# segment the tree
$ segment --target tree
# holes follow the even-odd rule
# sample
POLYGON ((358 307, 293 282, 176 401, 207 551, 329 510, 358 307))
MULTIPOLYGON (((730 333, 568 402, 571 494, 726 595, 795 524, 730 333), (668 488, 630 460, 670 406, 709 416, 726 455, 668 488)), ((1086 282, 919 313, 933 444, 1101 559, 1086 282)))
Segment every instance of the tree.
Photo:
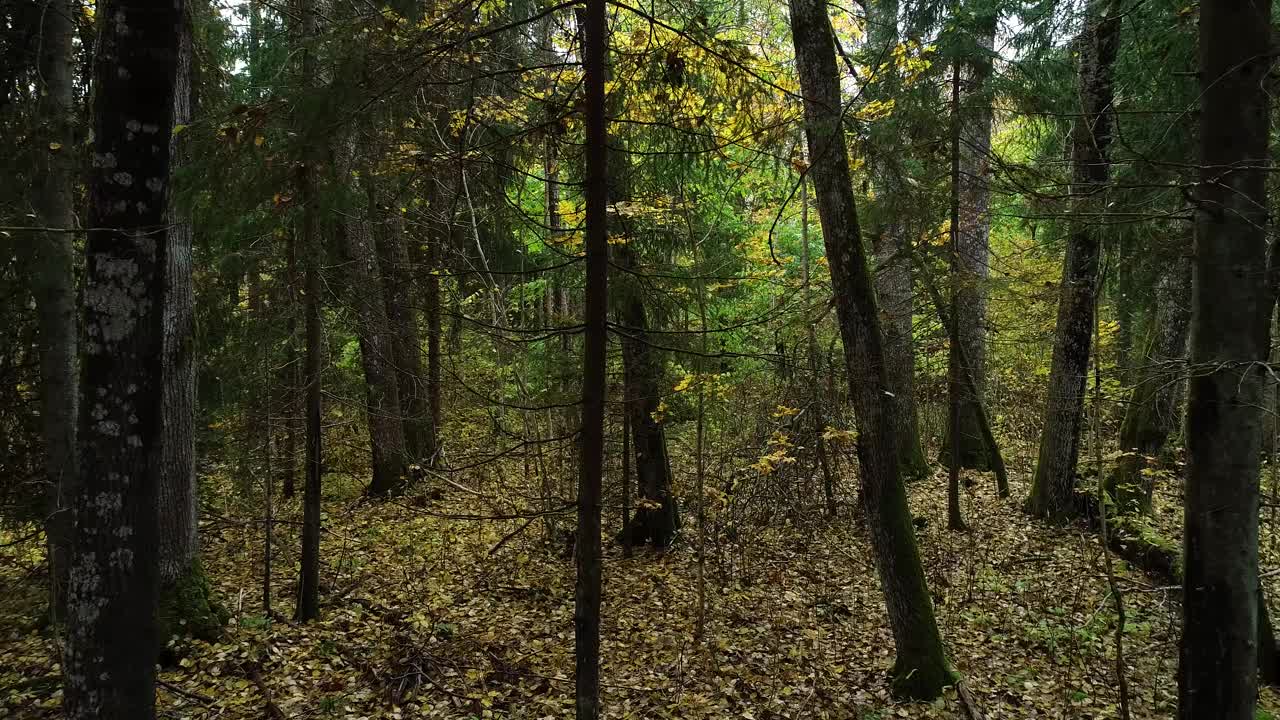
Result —
POLYGON ((63 618, 72 527, 69 505, 76 495, 79 476, 76 445, 79 405, 77 328, 72 228, 74 224, 73 189, 77 165, 73 151, 74 93, 72 43, 76 5, 66 0, 49 0, 41 10, 37 117, 41 127, 36 151, 39 155, 32 202, 39 225, 50 229, 36 232, 30 242, 18 244, 27 249, 40 328, 41 414, 48 502, 46 529, 50 584, 50 618, 58 624, 63 618))
POLYGON ((1098 289, 1101 226, 1096 217, 1106 211, 1101 198, 1108 184, 1113 101, 1112 72, 1120 38, 1120 5, 1118 0, 1091 0, 1088 7, 1079 60, 1079 86, 1082 108, 1072 133, 1071 225, 1060 287, 1054 347, 1037 464, 1028 506, 1032 514, 1059 522, 1078 515, 1081 507, 1075 496, 1076 472, 1083 419, 1083 402, 1098 289))
POLYGON ((1180 256, 1174 259, 1159 279, 1156 290, 1157 305, 1140 369, 1134 369, 1140 375, 1129 396, 1119 434, 1119 448, 1122 454, 1114 471, 1107 477, 1107 491, 1115 501, 1119 515, 1145 515, 1151 512, 1154 476, 1151 472, 1144 472, 1165 449, 1166 442, 1179 425, 1178 390, 1183 386, 1179 379, 1184 374, 1187 340, 1191 317, 1191 264, 1189 258, 1180 256))
POLYGON ((68 631, 64 655, 64 710, 73 719, 131 720, 154 717, 157 585, 157 455, 162 440, 162 376, 164 287, 168 245, 166 208, 175 75, 183 2, 157 3, 141 0, 117 0, 107 5, 94 64, 93 161, 89 179, 89 228, 86 245, 84 398, 80 466, 86 469, 75 504, 75 527, 68 599, 68 631))
MULTIPOLYGON (((672 491, 672 477, 665 433, 659 416, 661 365, 648 336, 648 322, 641 289, 636 283, 621 299, 619 336, 623 351, 625 397, 634 450, 638 492, 643 501, 626 529, 628 544, 634 546, 650 543, 656 548, 666 548, 672 543, 680 526, 679 505, 672 491)), ((615 245, 615 260, 634 280, 637 276, 635 253, 628 245, 615 245)), ((612 162, 612 174, 619 174, 618 162, 612 162)), ((611 203, 619 199, 611 197, 611 203)))
POLYGON ((434 431, 423 375, 422 350, 419 316, 413 297, 414 265, 411 261, 402 213, 395 202, 385 209, 389 219, 379 224, 376 237, 379 266, 382 272, 386 312, 393 339, 392 366, 395 372, 403 420, 403 433, 407 458, 419 463, 430 457, 426 451, 433 445, 434 431))
MULTIPOLYGON (((305 406, 305 473, 303 507, 304 513, 301 537, 301 564, 295 619, 304 622, 319 618, 319 572, 320 558, 322 445, 321 350, 322 339, 320 263, 323 251, 316 184, 317 155, 314 150, 316 138, 310 137, 296 173, 296 183, 302 207, 300 229, 305 256, 305 276, 303 292, 305 323, 305 362, 304 366, 305 406)), ((316 29, 315 11, 312 0, 299 0, 297 10, 297 36, 301 46, 300 59, 301 81, 304 88, 313 88, 316 78, 314 50, 309 44, 314 41, 316 29)))
POLYGON ((575 593, 575 683, 577 720, 595 720, 600 716, 599 665, 601 585, 601 489, 604 465, 604 423, 605 419, 608 282, 607 151, 608 134, 605 113, 605 85, 607 32, 605 0, 587 0, 584 10, 579 12, 583 42, 585 130, 586 262, 585 327, 583 361, 582 459, 579 469, 578 502, 578 525, 575 555, 577 578, 575 593))
MULTIPOLYGON (((163 645, 171 634, 181 633, 213 641, 225 621, 223 611, 213 598, 199 555, 194 435, 195 407, 195 356, 194 297, 192 285, 192 251, 193 229, 186 210, 171 202, 168 211, 168 247, 165 254, 162 347, 162 429, 159 458, 158 515, 160 597, 159 606, 159 640, 163 645)), ((173 126, 190 124, 192 111, 193 48, 191 6, 181 24, 173 100, 173 126)), ((186 160, 180 146, 180 135, 173 135, 170 144, 171 166, 175 169, 186 160)))
MULTIPOLYGON (((927 474, 928 467, 921 444, 915 390, 914 305, 910 240, 904 223, 897 219, 901 208, 897 206, 886 208, 872 238, 877 264, 875 275, 876 292, 884 317, 885 352, 890 391, 897 406, 896 418, 901 472, 906 478, 919 478, 927 474)), ((868 49, 879 68, 870 100, 884 103, 891 101, 900 84, 893 52, 898 43, 898 0, 877 0, 870 5, 871 16, 868 22, 868 49)), ((898 125, 891 116, 887 121, 874 124, 871 139, 874 159, 872 172, 878 191, 889 204, 903 204, 903 183, 891 166, 890 155, 899 144, 898 125)))
POLYGON ((1184 611, 1179 673, 1179 719, 1252 720, 1257 691, 1258 527, 1260 432, 1274 296, 1274 269, 1267 266, 1267 184, 1271 101, 1267 81, 1271 68, 1271 3, 1209 0, 1200 6, 1200 181, 1197 189, 1187 432, 1188 465, 1184 517, 1184 611))
MULTIPOLYGON (((384 294, 383 270, 379 265, 377 251, 366 208, 353 208, 345 220, 342 235, 349 271, 349 302, 354 306, 366 392, 366 414, 372 457, 372 478, 368 491, 371 496, 382 497, 401 490, 404 484, 406 452, 404 425, 395 363, 397 342, 388 314, 388 306, 384 294)), ((354 138, 349 138, 337 147, 335 163, 338 182, 355 186, 358 193, 362 182, 355 163, 357 150, 354 138)))
POLYGON ((979 425, 978 406, 986 384, 987 330, 986 286, 990 259, 989 235, 991 223, 989 173, 993 111, 988 83, 991 76, 997 12, 979 0, 973 8, 963 7, 961 23, 968 26, 968 46, 961 76, 963 95, 959 112, 960 132, 958 193, 959 211, 956 240, 957 266, 955 318, 967 363, 966 370, 976 389, 976 396, 963 384, 959 385, 958 452, 953 455, 949 448, 954 432, 948 429, 941 457, 943 464, 950 464, 957 455, 962 467, 989 470, 992 462, 979 425))
POLYGON ((894 420, 895 405, 884 395, 888 385, 880 324, 873 287, 862 242, 841 120, 842 108, 834 42, 824 3, 819 0, 790 0, 791 28, 802 95, 812 177, 830 268, 836 308, 859 435, 857 445, 863 499, 898 656, 892 671, 894 691, 901 696, 922 699, 934 698, 957 677, 947 662, 919 557, 905 491, 901 481, 894 420))

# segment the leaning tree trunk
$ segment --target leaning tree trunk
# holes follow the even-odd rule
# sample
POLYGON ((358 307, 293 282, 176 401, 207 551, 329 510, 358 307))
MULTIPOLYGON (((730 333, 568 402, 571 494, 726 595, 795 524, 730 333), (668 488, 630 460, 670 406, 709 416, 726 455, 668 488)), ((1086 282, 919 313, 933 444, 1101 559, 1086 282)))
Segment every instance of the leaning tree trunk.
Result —
MULTIPOLYGON (((669 547, 681 524, 678 503, 672 491, 672 476, 664 429, 659 415, 661 367, 647 336, 648 324, 640 287, 633 285, 621 303, 622 328, 618 330, 623 352, 624 382, 636 464, 637 486, 641 499, 629 526, 624 531, 631 547, 647 543, 659 548, 669 547)), ((633 273, 636 266, 633 251, 627 245, 619 245, 615 247, 617 265, 633 273)))
MULTIPOLYGON (((348 298, 354 307, 366 388, 366 415, 372 455, 372 477, 368 492, 372 497, 385 497, 403 488, 406 448, 399 391, 394 366, 394 339, 383 291, 382 274, 366 214, 357 210, 346 220, 342 236, 350 270, 348 298)), ((342 181, 350 178, 356 150, 353 138, 340 145, 336 164, 342 181)))
POLYGON ((64 713, 73 720, 130 720, 155 716, 155 653, 157 646, 157 463, 162 431, 162 318, 167 241, 166 194, 173 108, 173 87, 183 2, 157 3, 146 0, 115 0, 106 6, 94 65, 93 158, 89 179, 89 227, 86 244, 84 398, 80 467, 86 469, 74 506, 75 528, 67 606, 68 631, 64 651, 64 713))
POLYGON ((55 230, 35 234, 29 245, 29 263, 40 331, 41 408, 48 504, 46 531, 50 587, 50 618, 56 626, 63 620, 72 528, 70 505, 76 494, 78 479, 76 438, 79 407, 76 301, 73 248, 74 201, 73 194, 76 177, 76 155, 73 151, 73 20, 79 5, 65 0, 51 0, 41 10, 38 102, 39 142, 34 144, 40 155, 33 184, 32 202, 39 225, 55 230))
POLYGON ((1157 464, 1169 438, 1178 428, 1178 399, 1179 380, 1186 372, 1185 357, 1191 314, 1191 265, 1188 258, 1180 256, 1160 279, 1157 288, 1157 308, 1144 359, 1139 368, 1133 368, 1140 376, 1129 397, 1120 431, 1119 443, 1122 454, 1113 473, 1107 479, 1107 491, 1114 500, 1118 515, 1145 515, 1151 513, 1154 474, 1143 471, 1157 464))
POLYGON ((1059 523, 1079 515, 1081 506, 1076 497, 1076 472, 1082 424, 1084 389, 1088 366, 1099 277, 1100 231, 1098 216, 1106 210, 1103 200, 1109 175, 1108 149, 1111 139, 1112 71, 1120 36, 1119 0, 1091 0, 1080 58, 1079 83, 1083 109, 1073 133, 1072 223, 1061 282, 1055 339, 1038 460, 1028 505, 1030 513, 1059 523))
POLYGON ((1207 0, 1200 5, 1200 180, 1197 190, 1187 435, 1188 463, 1184 517, 1184 619, 1179 672, 1179 717, 1185 720, 1253 720, 1257 685, 1259 468, 1260 432, 1274 298, 1267 258, 1270 86, 1272 47, 1271 3, 1263 0, 1207 0))
MULTIPOLYGON (((158 519, 160 596, 159 607, 159 641, 163 644, 174 634, 189 635, 210 641, 216 638, 225 619, 213 598, 200 560, 197 527, 197 501, 193 431, 195 415, 194 302, 192 283, 192 227, 187 212, 171 204, 168 215, 169 229, 164 286, 161 435, 159 461, 158 519)), ((192 36, 190 16, 182 24, 174 88, 173 123, 186 125, 191 121, 192 36)), ((171 164, 176 167, 186 160, 177 135, 170 142, 171 164)))
POLYGON ((898 656, 892 671, 894 693, 920 699, 937 697, 956 677, 946 658, 918 552, 905 490, 900 477, 894 418, 895 406, 885 395, 888 384, 879 317, 859 227, 842 124, 842 110, 834 40, 822 0, 790 0, 792 32, 804 107, 812 177, 830 266, 835 301, 859 433, 857 449, 861 469, 862 495, 898 656))
POLYGON ((948 429, 940 459, 948 466, 956 456, 962 467, 988 471, 993 466, 980 426, 978 405, 986 384, 987 333, 986 328, 986 282, 989 275, 989 241, 990 219, 989 158, 991 149, 992 105, 987 83, 990 78, 996 20, 993 15, 974 20, 975 55, 966 63, 963 86, 964 96, 960 120, 959 180, 958 185, 959 219, 956 236, 957 265, 955 319, 968 365, 965 369, 980 395, 973 395, 970 387, 963 384, 959 387, 958 444, 954 456, 951 450, 952 430, 948 429))

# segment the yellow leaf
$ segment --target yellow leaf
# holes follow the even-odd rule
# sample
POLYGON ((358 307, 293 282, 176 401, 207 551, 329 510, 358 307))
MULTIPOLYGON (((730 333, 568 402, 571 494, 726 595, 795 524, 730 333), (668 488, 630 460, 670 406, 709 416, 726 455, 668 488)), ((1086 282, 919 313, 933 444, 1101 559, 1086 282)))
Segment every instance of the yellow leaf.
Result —
POLYGON ((261 147, 265 142, 265 137, 262 135, 257 135, 254 140, 255 147, 261 147))
POLYGON ((51 151, 58 151, 63 147, 61 143, 55 142, 51 142, 48 146, 51 151))

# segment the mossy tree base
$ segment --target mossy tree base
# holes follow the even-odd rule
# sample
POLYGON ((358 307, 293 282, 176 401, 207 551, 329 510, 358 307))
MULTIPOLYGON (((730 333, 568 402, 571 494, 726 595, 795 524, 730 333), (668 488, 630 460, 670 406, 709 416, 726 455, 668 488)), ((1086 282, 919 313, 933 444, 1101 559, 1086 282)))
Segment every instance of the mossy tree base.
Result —
POLYGON ((930 469, 921 446, 917 437, 915 442, 902 441, 900 455, 900 471, 904 481, 909 482, 926 478, 930 473, 930 469))
POLYGON ((192 562, 188 571, 174 582, 164 584, 161 589, 158 620, 160 642, 165 645, 175 636, 195 638, 209 642, 216 641, 220 636, 223 628, 230 618, 229 612, 213 596, 207 576, 198 557, 192 562))
POLYGON ((891 691, 894 697, 901 700, 930 701, 940 696, 945 688, 957 684, 961 679, 959 674, 941 657, 931 658, 926 662, 907 661, 899 657, 890 672, 891 691))

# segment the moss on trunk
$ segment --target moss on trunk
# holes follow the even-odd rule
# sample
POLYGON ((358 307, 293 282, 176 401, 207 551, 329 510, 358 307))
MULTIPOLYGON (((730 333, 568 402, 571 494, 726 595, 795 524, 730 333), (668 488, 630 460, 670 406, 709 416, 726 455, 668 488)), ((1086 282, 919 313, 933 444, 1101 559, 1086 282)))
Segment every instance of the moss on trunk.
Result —
POLYGON ((164 583, 161 589, 158 613, 159 637, 161 644, 167 644, 173 636, 191 637, 210 642, 214 641, 221 635, 222 629, 229 619, 230 614, 213 595, 208 578, 198 557, 191 564, 187 572, 175 581, 164 583))

